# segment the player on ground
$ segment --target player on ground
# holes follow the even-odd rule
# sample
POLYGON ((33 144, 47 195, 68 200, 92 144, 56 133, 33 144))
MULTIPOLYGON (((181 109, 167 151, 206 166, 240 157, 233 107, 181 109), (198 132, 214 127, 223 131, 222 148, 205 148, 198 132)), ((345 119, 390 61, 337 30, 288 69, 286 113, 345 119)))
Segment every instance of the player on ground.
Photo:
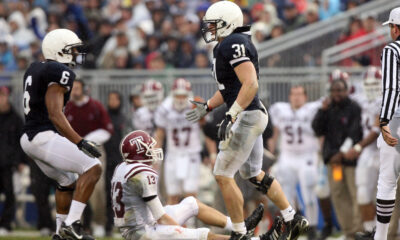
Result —
POLYGON ((346 159, 354 160, 358 158, 357 162, 355 179, 357 188, 357 200, 359 205, 361 217, 363 224, 364 230, 371 232, 375 226, 375 207, 373 202, 375 198, 374 194, 376 188, 379 170, 379 153, 376 141, 379 135, 379 115, 381 100, 381 71, 375 67, 370 67, 363 75, 363 88, 361 92, 356 91, 352 98, 362 107, 362 116, 363 138, 360 142, 356 143, 345 155, 346 159))
POLYGON ((366 232, 365 234, 357 233, 356 239, 365 239, 386 240, 387 238, 390 219, 395 205, 395 198, 400 169, 400 158, 399 135, 400 125, 399 88, 400 77, 398 68, 400 63, 400 7, 391 10, 389 18, 383 25, 389 25, 390 29, 390 34, 393 41, 384 47, 381 58, 382 66, 382 82, 383 92, 380 116, 381 135, 378 139, 378 145, 380 153, 380 164, 376 202, 376 210, 377 216, 376 227, 376 231, 366 232))
MULTIPOLYGON (((188 219, 195 216, 200 220, 206 224, 212 225, 231 230, 232 224, 230 218, 198 201, 193 197, 188 197, 182 200, 179 204, 175 205, 162 206, 157 194, 158 176, 155 170, 151 167, 152 163, 163 160, 163 152, 161 148, 155 148, 156 141, 145 132, 140 130, 131 132, 122 139, 120 146, 121 155, 123 156, 124 162, 118 165, 115 170, 112 180, 112 199, 115 225, 119 228, 124 239, 131 240, 164 240, 168 239, 175 240, 179 239, 194 240, 204 240, 211 239, 220 240, 229 239, 229 236, 213 234, 207 228, 191 229, 181 227, 188 219)), ((281 218, 277 218, 274 223, 275 227, 265 234, 258 237, 253 237, 252 240, 277 240, 281 233, 274 230, 279 228, 283 225, 281 218)), ((253 231, 262 217, 263 213, 263 207, 261 204, 246 221, 246 225, 249 230, 253 231)))
POLYGON ((297 199, 297 184, 300 184, 301 193, 305 206, 305 214, 310 223, 309 239, 315 239, 316 235, 316 228, 318 220, 318 203, 316 194, 314 190, 317 184, 318 172, 318 160, 319 142, 311 126, 314 117, 318 109, 321 105, 320 101, 307 103, 307 95, 304 87, 297 85, 290 88, 289 103, 279 102, 272 105, 269 111, 273 122, 274 128, 273 142, 271 151, 275 153, 275 143, 279 140, 279 147, 280 153, 276 169, 276 177, 282 185, 283 190, 288 199, 291 204, 295 204, 297 199))
POLYGON ((69 66, 74 65, 81 59, 82 55, 78 50, 83 43, 72 31, 65 29, 59 29, 49 32, 44 39, 42 45, 42 52, 47 61, 31 63, 24 76, 24 93, 23 98, 25 121, 23 132, 20 142, 25 153, 32 158, 43 172, 49 177, 55 180, 58 184, 55 196, 56 202, 56 212, 57 230, 52 239, 94 239, 82 230, 80 219, 83 211, 102 172, 100 161, 96 158, 102 155, 95 144, 82 138, 71 127, 63 112, 63 108, 69 99, 71 90, 75 75, 69 66), (76 174, 81 175, 78 179, 76 174))
POLYGON ((214 108, 219 106, 225 102, 229 110, 220 125, 218 135, 220 139, 219 150, 214 169, 214 174, 221 190, 228 211, 233 223, 232 239, 248 239, 246 235, 246 229, 243 219, 243 197, 233 177, 238 170, 243 178, 249 180, 259 190, 270 198, 280 209, 286 223, 285 239, 296 239, 308 226, 308 221, 300 215, 295 214, 295 210, 291 207, 284 194, 279 183, 271 176, 261 170, 263 154, 262 134, 268 124, 268 115, 257 94, 258 90, 258 57, 256 49, 251 41, 250 26, 243 26, 243 15, 241 10, 235 3, 228 1, 219 1, 209 7, 203 19, 203 37, 207 43, 214 41, 219 41, 213 51, 214 56, 213 63, 213 75, 217 82, 219 90, 206 103, 194 102, 196 108, 186 114, 189 121, 198 121, 214 108))
POLYGON ((196 196, 198 190, 199 172, 201 161, 201 154, 202 146, 200 132, 200 127, 198 123, 192 123, 185 119, 185 113, 192 108, 192 104, 188 100, 192 95, 191 86, 190 82, 182 78, 178 78, 174 82, 172 87, 171 96, 167 97, 159 107, 155 114, 155 123, 157 127, 155 134, 155 138, 160 148, 166 137, 167 143, 167 147, 166 158, 164 162, 164 177, 168 204, 177 204, 183 197, 192 196, 196 196))
POLYGON ((133 122, 133 128, 136 130, 142 130, 148 132, 153 136, 156 128, 154 121, 154 115, 157 108, 160 104, 162 102, 164 93, 163 91, 163 87, 161 83, 152 79, 150 79, 143 83, 140 96, 143 106, 138 109, 137 110, 134 115, 133 122))

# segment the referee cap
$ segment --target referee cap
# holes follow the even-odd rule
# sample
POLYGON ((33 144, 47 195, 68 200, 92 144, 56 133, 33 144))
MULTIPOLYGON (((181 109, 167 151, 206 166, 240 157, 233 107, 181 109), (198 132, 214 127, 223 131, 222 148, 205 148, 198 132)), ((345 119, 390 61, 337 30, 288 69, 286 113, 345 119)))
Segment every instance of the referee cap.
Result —
POLYGON ((390 13, 390 15, 388 21, 385 22, 381 25, 386 25, 392 23, 390 24, 400 25, 400 7, 399 7, 392 9, 390 13))

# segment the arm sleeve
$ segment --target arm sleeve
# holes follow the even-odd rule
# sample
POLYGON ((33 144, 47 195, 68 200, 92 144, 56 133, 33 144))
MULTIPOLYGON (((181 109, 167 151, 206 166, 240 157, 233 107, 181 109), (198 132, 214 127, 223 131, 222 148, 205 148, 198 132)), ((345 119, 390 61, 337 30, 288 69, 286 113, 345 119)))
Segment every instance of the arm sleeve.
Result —
POLYGON ((60 63, 54 63, 56 62, 53 63, 48 65, 47 72, 46 70, 47 75, 46 75, 48 86, 52 85, 53 84, 58 84, 68 89, 68 90, 72 89, 73 82, 75 78, 75 74, 68 68, 60 63))
POLYGON ((138 173, 142 190, 142 194, 141 197, 143 198, 147 198, 153 196, 157 196, 158 192, 157 193, 158 179, 158 175, 154 173, 148 171, 144 171, 140 173, 138 173))
POLYGON ((324 136, 326 133, 327 128, 326 124, 328 123, 328 119, 327 115, 328 111, 324 111, 321 109, 319 109, 314 118, 312 122, 312 127, 317 137, 318 136, 324 136))
POLYGON ((99 110, 100 110, 101 128, 109 132, 111 137, 111 134, 113 134, 114 129, 108 113, 104 107, 100 102, 96 101, 99 110))
POLYGON ((104 144, 106 142, 110 139, 111 135, 110 132, 103 129, 98 129, 91 132, 84 137, 87 140, 92 141, 100 145, 104 144))
POLYGON ((382 105, 380 116, 381 121, 390 121, 397 107, 398 103, 399 85, 398 81, 399 81, 398 71, 399 57, 393 49, 387 47, 383 49, 382 58, 382 85, 383 93, 382 102, 381 107, 382 105))
POLYGON ((165 129, 167 126, 167 121, 165 121, 165 116, 168 115, 168 110, 162 105, 158 107, 155 113, 154 118, 155 125, 158 127, 163 128, 165 129))
POLYGON ((219 47, 221 48, 221 52, 225 60, 229 62, 232 67, 233 68, 234 68, 244 62, 250 61, 250 55, 249 51, 247 47, 248 43, 248 40, 244 37, 239 35, 235 35, 229 38, 229 40, 225 42, 224 40, 223 44, 219 47))
POLYGON ((269 119, 270 119, 273 126, 275 126, 276 122, 278 122, 276 118, 278 118, 278 110, 279 108, 277 104, 279 103, 276 103, 272 105, 271 106, 268 111, 269 113, 269 119))
POLYGON ((362 137, 362 133, 361 116, 361 108, 357 105, 359 104, 354 103, 353 108, 351 112, 351 124, 349 125, 348 134, 350 135, 348 135, 353 141, 353 143, 357 143, 357 142, 361 141, 362 137))

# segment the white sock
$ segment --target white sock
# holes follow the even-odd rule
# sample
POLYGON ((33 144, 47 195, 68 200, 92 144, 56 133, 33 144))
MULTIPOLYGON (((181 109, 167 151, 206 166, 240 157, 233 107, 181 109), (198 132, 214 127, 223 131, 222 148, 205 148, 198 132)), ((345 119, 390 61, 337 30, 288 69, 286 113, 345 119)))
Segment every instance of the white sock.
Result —
POLYGON ((72 200, 72 201, 69 213, 65 222, 67 226, 71 225, 72 223, 78 220, 80 220, 82 214, 86 206, 87 205, 83 203, 78 201, 72 200))
POLYGON ((260 240, 260 238, 258 237, 251 237, 251 240, 260 240))
POLYGON ((283 217, 285 222, 289 222, 289 221, 293 220, 294 216, 296 212, 292 207, 293 206, 289 206, 289 207, 285 209, 280 211, 283 217))
POLYGON ((65 221, 65 219, 66 219, 68 215, 64 214, 60 214, 56 213, 56 234, 59 234, 59 230, 63 221, 65 221))
POLYGON ((389 227, 389 223, 382 223, 378 221, 377 220, 376 227, 376 232, 374 236, 374 239, 377 240, 387 239, 388 231, 389 227))
POLYGON ((365 231, 371 232, 375 226, 375 221, 373 220, 369 221, 367 221, 363 222, 363 226, 365 231))
POLYGON ((227 216, 227 220, 226 224, 224 228, 224 230, 231 231, 232 231, 232 223, 231 218, 227 216))
POLYGON ((244 221, 243 222, 237 223, 232 223, 232 231, 243 234, 246 234, 247 231, 246 228, 244 221))

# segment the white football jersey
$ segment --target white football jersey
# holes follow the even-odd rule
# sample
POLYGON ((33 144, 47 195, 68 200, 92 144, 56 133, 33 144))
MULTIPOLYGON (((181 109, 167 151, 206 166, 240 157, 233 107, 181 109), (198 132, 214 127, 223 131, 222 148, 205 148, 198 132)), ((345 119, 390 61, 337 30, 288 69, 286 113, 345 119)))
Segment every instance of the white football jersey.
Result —
MULTIPOLYGON (((360 106, 362 110, 362 117, 363 137, 364 137, 368 136, 373 127, 376 120, 377 116, 379 116, 381 107, 381 98, 378 98, 373 101, 369 101, 365 95, 363 94, 354 94, 350 96, 352 100, 356 101, 360 106)), ((372 147, 377 150, 376 144, 372 144, 371 144, 366 147, 372 147)))
POLYGON ((134 114, 132 121, 134 130, 141 130, 145 131, 151 135, 152 137, 154 134, 155 129, 154 118, 154 112, 149 110, 147 107, 140 107, 134 114))
POLYGON ((200 139, 201 135, 199 123, 192 123, 185 119, 185 113, 191 109, 191 105, 188 101, 188 106, 184 111, 180 112, 176 111, 173 106, 173 101, 172 97, 167 97, 158 108, 155 114, 155 123, 157 127, 164 128, 166 132, 167 146, 167 154, 176 154, 199 153, 202 149, 202 145, 200 139))
POLYGON ((318 151, 319 147, 319 142, 312 128, 312 122, 317 111, 321 105, 321 101, 307 103, 297 110, 293 110, 290 103, 280 102, 273 104, 270 108, 269 112, 273 125, 278 128, 280 132, 279 146, 280 152, 304 153, 308 153, 318 151))
POLYGON ((140 229, 147 225, 154 225, 156 222, 151 212, 143 198, 157 195, 158 176, 155 170, 149 166, 141 163, 129 163, 123 162, 116 167, 111 183, 112 189, 111 193, 113 210, 114 212, 114 222, 117 227, 127 227, 135 229, 140 229))

